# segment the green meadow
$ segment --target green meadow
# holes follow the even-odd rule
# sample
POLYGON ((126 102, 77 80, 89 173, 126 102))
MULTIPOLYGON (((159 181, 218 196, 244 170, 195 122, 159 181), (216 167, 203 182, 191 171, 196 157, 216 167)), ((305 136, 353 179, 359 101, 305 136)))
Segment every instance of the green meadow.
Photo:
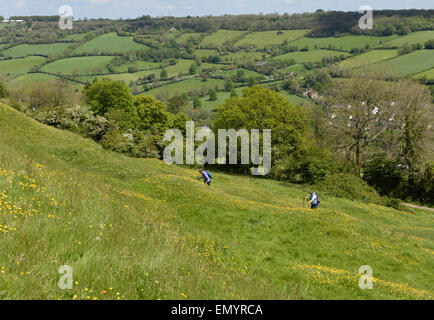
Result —
POLYGON ((428 79, 434 79, 434 68, 430 68, 432 69, 416 74, 415 76, 414 74, 414 78, 418 79, 421 78, 426 77, 428 79))
POLYGON ((2 74, 8 75, 13 77, 19 75, 24 74, 30 71, 32 67, 36 66, 46 61, 46 58, 38 56, 31 56, 24 58, 19 58, 7 60, 0 61, 0 69, 2 74))
POLYGON ((397 50, 374 50, 352 57, 339 62, 339 66, 343 68, 350 68, 350 69, 359 67, 375 63, 380 61, 389 59, 394 57, 398 55, 397 50))
POLYGON ((302 51, 292 52, 271 58, 271 60, 285 60, 294 59, 297 63, 310 62, 314 62, 321 61, 322 58, 329 57, 339 56, 343 55, 348 57, 350 55, 348 53, 331 50, 319 49, 314 49, 316 50, 302 51))
POLYGON ((400 211, 379 205, 333 197, 322 192, 320 209, 313 211, 303 206, 302 198, 308 189, 271 180, 229 175, 216 171, 210 188, 198 180, 197 170, 165 163, 155 159, 136 159, 103 150, 100 145, 72 133, 43 125, 0 103, 0 238, 0 290, 3 299, 70 299, 74 300, 139 299, 434 299, 434 284, 429 280, 434 272, 434 217, 431 212, 414 209, 400 211), (59 267, 69 265, 73 271, 73 288, 66 291, 59 288, 59 267), (369 265, 373 271, 373 290, 359 289, 359 267, 369 265))
POLYGON ((289 42, 293 41, 302 37, 310 30, 285 30, 281 31, 273 30, 274 31, 253 32, 246 35, 243 39, 240 40, 235 44, 240 45, 254 45, 258 47, 263 47, 273 45, 280 45, 285 40, 289 42))
POLYGON ((241 31, 229 30, 219 30, 217 31, 204 37, 202 41, 202 45, 207 46, 217 47, 223 45, 224 41, 231 40, 246 33, 246 32, 241 31))
POLYGON ((402 55, 395 58, 377 63, 377 66, 392 74, 396 76, 404 76, 419 73, 430 69, 434 67, 434 50, 418 50, 412 52, 408 54, 402 55))
POLYGON ((307 46, 311 49, 318 48, 329 48, 329 46, 333 46, 334 49, 349 51, 354 48, 361 48, 367 45, 371 47, 375 46, 390 40, 399 37, 396 35, 387 36, 383 37, 362 35, 358 36, 354 35, 347 36, 336 37, 318 38, 309 38, 305 37, 291 42, 291 45, 296 46, 300 48, 307 46))
POLYGON ((107 64, 114 58, 111 56, 90 56, 86 57, 77 57, 67 58, 55 61, 45 65, 40 70, 51 73, 56 73, 61 72, 66 75, 78 74, 79 75, 99 73, 108 73, 107 64))
POLYGON ((25 44, 14 46, 10 48, 3 51, 4 55, 15 57, 24 57, 28 55, 35 55, 54 56, 58 54, 61 54, 67 49, 71 46, 71 44, 65 43, 53 43, 51 44, 25 44))
POLYGON ((121 37, 116 35, 116 33, 108 33, 99 36, 91 40, 86 42, 77 48, 75 51, 77 54, 86 53, 92 53, 96 52, 100 53, 105 52, 125 52, 132 51, 145 50, 149 48, 145 45, 134 42, 133 37, 121 37))
POLYGON ((408 34, 397 38, 387 42, 381 45, 381 46, 386 47, 400 47, 405 44, 409 44, 410 45, 415 44, 419 44, 424 45, 425 42, 429 40, 434 39, 434 30, 425 30, 427 31, 423 31, 413 32, 408 34))

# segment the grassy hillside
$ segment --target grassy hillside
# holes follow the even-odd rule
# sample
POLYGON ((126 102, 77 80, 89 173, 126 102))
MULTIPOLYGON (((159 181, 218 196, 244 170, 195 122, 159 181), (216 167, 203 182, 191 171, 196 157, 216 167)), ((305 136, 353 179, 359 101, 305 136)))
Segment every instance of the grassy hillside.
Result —
POLYGON ((392 59, 383 61, 378 63, 377 65, 389 72, 397 76, 404 76, 419 73, 430 69, 434 67, 434 50, 418 50, 407 54, 396 57, 392 59))
POLYGON ((77 48, 75 51, 77 54, 86 53, 93 53, 96 49, 99 53, 107 51, 114 52, 123 52, 148 49, 148 47, 142 44, 137 43, 133 41, 133 37, 121 37, 116 35, 116 33, 109 33, 98 36, 92 40, 86 42, 77 48))
POLYGON ((434 299, 434 287, 431 280, 434 269, 433 214, 421 211, 399 211, 381 206, 334 198, 322 193, 322 206, 315 212, 302 207, 303 190, 272 181, 215 173, 212 187, 206 187, 196 179, 198 173, 194 170, 168 165, 158 160, 134 159, 102 150, 100 146, 71 133, 44 126, 0 103, 0 290, 2 299, 32 298, 65 299, 228 299, 232 298, 267 299, 369 298, 434 299), (67 264, 73 268, 74 285, 72 290, 61 290, 57 287, 59 266, 67 264), (361 291, 358 286, 360 265, 371 265, 374 273, 374 289, 361 291))
POLYGON ((0 61, 0 68, 1 72, 7 75, 14 76, 24 74, 30 71, 33 66, 41 64, 47 59, 39 56, 29 56, 31 57, 13 59, 0 61))
POLYGON ((108 73, 107 64, 112 60, 113 56, 91 56, 87 57, 79 57, 69 58, 58 60, 43 66, 40 70, 51 73, 56 73, 61 72, 66 75, 71 75, 75 72, 82 75, 87 73, 90 74, 94 73, 93 71, 100 71, 95 73, 108 73))
POLYGON ((369 51, 365 53, 349 58, 340 62, 339 66, 343 68, 354 68, 363 66, 371 64, 394 57, 398 54, 397 50, 377 50, 369 51))
POLYGON ((15 46, 3 51, 4 54, 9 56, 16 57, 23 57, 29 55, 35 55, 35 54, 48 56, 52 56, 63 53, 71 45, 67 43, 53 43, 51 44, 24 44, 15 46))

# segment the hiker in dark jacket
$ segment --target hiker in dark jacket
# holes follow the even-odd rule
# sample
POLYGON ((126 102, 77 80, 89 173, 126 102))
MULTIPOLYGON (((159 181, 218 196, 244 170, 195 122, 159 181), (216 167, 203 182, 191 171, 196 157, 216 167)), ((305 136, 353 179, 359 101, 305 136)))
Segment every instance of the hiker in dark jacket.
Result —
POLYGON ((210 185, 212 177, 212 176, 208 171, 201 169, 199 171, 201 174, 204 181, 204 184, 210 185))

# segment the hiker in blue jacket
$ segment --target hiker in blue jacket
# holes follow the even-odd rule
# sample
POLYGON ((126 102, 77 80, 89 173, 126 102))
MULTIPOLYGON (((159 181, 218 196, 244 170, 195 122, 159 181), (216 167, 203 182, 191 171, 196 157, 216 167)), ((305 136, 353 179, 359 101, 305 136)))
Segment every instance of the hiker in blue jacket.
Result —
POLYGON ((310 195, 305 197, 305 199, 308 199, 308 204, 312 205, 311 206, 311 209, 316 209, 318 207, 319 203, 320 202, 319 197, 315 192, 311 190, 309 193, 310 195))
POLYGON ((199 170, 199 171, 201 174, 204 181, 204 184, 207 184, 209 186, 211 182, 212 176, 210 172, 202 169, 199 170))

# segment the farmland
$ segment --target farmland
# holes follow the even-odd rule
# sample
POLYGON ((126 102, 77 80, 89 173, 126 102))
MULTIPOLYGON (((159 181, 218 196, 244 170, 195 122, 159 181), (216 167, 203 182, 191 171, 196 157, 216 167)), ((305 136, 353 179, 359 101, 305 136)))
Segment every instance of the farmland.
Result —
POLYGON ((57 73, 61 72, 66 75, 71 75, 75 74, 80 75, 97 73, 95 74, 108 73, 107 65, 113 57, 109 56, 93 56, 89 57, 79 57, 69 58, 58 60, 43 66, 40 71, 51 73, 57 73))
POLYGON ((403 76, 410 75, 422 72, 430 69, 434 67, 434 50, 419 50, 414 52, 404 55, 385 61, 378 63, 378 66, 388 72, 396 76, 403 76))
POLYGON ((3 55, 14 57, 24 57, 28 55, 38 55, 51 56, 63 53, 67 49, 70 47, 70 44, 64 43, 54 43, 52 44, 24 44, 12 47, 3 51, 3 55))
POLYGON ((113 33, 108 33, 97 37, 85 43, 78 47, 75 51, 77 54, 86 53, 92 53, 97 52, 101 53, 109 51, 110 52, 124 52, 147 49, 147 46, 137 43, 133 41, 133 37, 120 37, 113 33))
POLYGON ((258 47, 262 47, 281 44, 284 41, 290 42, 302 37, 309 31, 307 30, 288 30, 286 31, 273 31, 255 32, 247 34, 243 39, 240 40, 235 44, 240 45, 253 45, 258 47))
MULTIPOLYGON (((150 51, 148 46, 134 41, 134 33, 120 36, 114 32, 107 32, 96 36, 84 33, 74 33, 66 35, 63 39, 73 43, 29 44, 19 44, 0 52, 5 57, 19 57, 38 54, 51 57, 49 61, 42 57, 32 57, 0 61, 0 78, 14 77, 14 84, 21 82, 25 84, 52 79, 60 79, 47 74, 67 76, 75 87, 81 88, 84 83, 103 78, 123 81, 137 92, 146 92, 166 101, 173 95, 192 92, 198 93, 204 110, 212 110, 230 96, 228 92, 223 91, 225 81, 233 80, 238 93, 246 86, 259 83, 273 87, 281 87, 283 80, 293 77, 297 81, 303 82, 306 76, 333 64, 342 69, 357 70, 368 64, 386 70, 398 77, 412 75, 416 78, 432 78, 433 59, 432 50, 418 50, 398 57, 398 49, 383 49, 399 47, 406 43, 422 45, 434 35, 432 30, 414 32, 401 36, 396 34, 388 36, 348 35, 332 37, 307 37, 308 29, 257 31, 220 29, 212 32, 185 32, 178 30, 146 34, 145 38, 153 42, 153 49, 158 44, 165 48, 172 41, 182 48, 188 40, 194 38, 194 42, 189 42, 189 53, 175 58, 154 57, 145 53, 150 51), (209 102, 207 89, 217 87, 217 99, 209 102), (41 65, 39 73, 27 74, 31 69, 41 65)), ((294 104, 306 105, 309 99, 300 97, 303 93, 302 88, 297 92, 281 91, 294 104)), ((187 104, 191 105, 193 97, 189 95, 187 104)))

